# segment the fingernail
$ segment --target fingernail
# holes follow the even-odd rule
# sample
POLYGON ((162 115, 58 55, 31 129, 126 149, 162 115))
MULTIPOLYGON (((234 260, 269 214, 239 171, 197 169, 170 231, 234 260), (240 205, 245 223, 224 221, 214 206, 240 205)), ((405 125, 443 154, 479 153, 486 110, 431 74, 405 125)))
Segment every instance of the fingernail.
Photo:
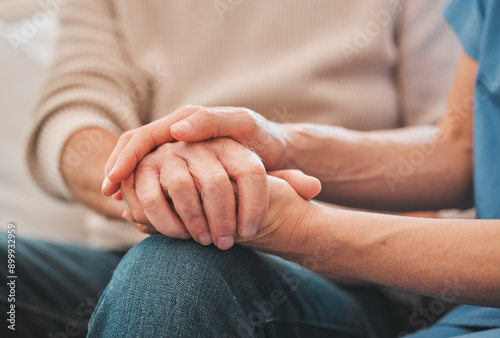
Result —
POLYGON ((218 245, 219 249, 224 250, 226 250, 232 247, 234 243, 234 238, 231 236, 227 236, 225 237, 220 237, 218 240, 218 245))
POLYGON ((175 133, 180 134, 189 134, 192 130, 190 123, 186 121, 182 121, 173 125, 171 128, 175 133))
POLYGON ((110 181, 108 177, 106 176, 103 181, 101 190, 104 191, 111 182, 110 181))
POLYGON ((114 166, 113 167, 110 172, 108 176, 111 176, 115 174, 116 170, 116 165, 114 166))
POLYGON ((248 226, 244 228, 243 228, 240 234, 240 236, 246 239, 247 239, 251 238, 255 236, 258 230, 258 227, 256 226, 248 226))
POLYGON ((126 211, 125 209, 121 215, 122 218, 127 219, 128 218, 128 214, 127 209, 126 211))
POLYGON ((212 242, 211 236, 209 232, 206 232, 198 237, 199 242, 203 245, 210 245, 212 242))

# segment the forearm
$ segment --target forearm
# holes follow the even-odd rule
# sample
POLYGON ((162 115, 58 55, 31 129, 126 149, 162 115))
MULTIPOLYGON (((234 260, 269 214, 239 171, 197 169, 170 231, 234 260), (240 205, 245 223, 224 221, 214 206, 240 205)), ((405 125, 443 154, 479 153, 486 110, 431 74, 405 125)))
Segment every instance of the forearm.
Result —
POLYGON ((449 135, 438 134, 438 128, 433 126, 424 126, 401 129, 396 131, 364 132, 357 132, 338 127, 332 127, 313 125, 292 125, 287 127, 292 130, 287 149, 288 167, 299 169, 310 175, 317 177, 321 180, 323 187, 320 199, 339 204, 373 209, 396 210, 420 210, 462 206, 470 194, 472 174, 472 153, 468 146, 457 146, 449 135))
POLYGON ((299 252, 284 254, 285 258, 289 257, 320 273, 369 281, 440 298, 455 302, 489 306, 500 306, 500 248, 497 240, 500 236, 500 220, 446 220, 413 218, 336 210, 321 206, 315 206, 315 211, 307 226, 294 233, 289 247, 298 248, 299 252), (307 232, 307 241, 302 246, 297 243, 304 243, 305 232, 307 232))
POLYGON ((363 132, 350 131, 339 127, 311 125, 283 125, 287 138, 282 166, 299 169, 320 179, 323 185, 323 192, 320 198, 335 203, 370 209, 401 210, 437 209, 462 206, 470 200, 472 183, 472 154, 473 100, 474 86, 478 63, 463 53, 456 71, 455 80, 449 96, 445 114, 438 126, 422 126, 389 131, 363 132))
POLYGON ((61 154, 60 163, 61 170, 65 183, 70 191, 76 199, 98 212, 110 217, 119 218, 124 209, 123 202, 104 196, 101 192, 101 186, 104 176, 104 166, 117 141, 117 137, 105 129, 91 127, 79 130, 72 135, 66 143, 61 154), (89 135, 96 136, 93 143, 89 141, 89 135), (85 148, 85 151, 80 150, 85 148))

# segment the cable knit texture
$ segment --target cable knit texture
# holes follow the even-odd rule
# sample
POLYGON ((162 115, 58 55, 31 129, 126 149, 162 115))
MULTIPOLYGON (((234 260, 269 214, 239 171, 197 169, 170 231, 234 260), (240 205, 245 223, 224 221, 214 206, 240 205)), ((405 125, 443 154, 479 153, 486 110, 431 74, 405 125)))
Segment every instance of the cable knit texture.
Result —
POLYGON ((59 159, 64 144, 72 133, 84 127, 97 126, 118 134, 164 116, 184 104, 245 106, 254 110, 271 120, 279 122, 304 122, 337 125, 359 130, 383 129, 426 123, 435 123, 441 114, 459 49, 457 42, 441 17, 442 1, 430 0, 414 1, 383 0, 361 1, 338 0, 216 1, 194 0, 187 1, 129 0, 72 0, 61 6, 60 17, 62 28, 54 63, 35 110, 27 150, 27 157, 31 173, 42 188, 56 197, 72 200, 60 174, 59 159))

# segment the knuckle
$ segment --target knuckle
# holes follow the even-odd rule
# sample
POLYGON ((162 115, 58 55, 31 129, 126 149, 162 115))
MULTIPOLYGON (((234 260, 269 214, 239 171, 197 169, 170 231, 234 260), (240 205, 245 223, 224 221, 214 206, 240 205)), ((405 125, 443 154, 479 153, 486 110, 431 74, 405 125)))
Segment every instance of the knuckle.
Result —
POLYGON ((135 176, 140 176, 144 174, 151 169, 151 164, 149 160, 148 160, 146 156, 137 166, 135 169, 135 176))
POLYGON ((200 106, 189 104, 187 104, 182 106, 178 109, 181 110, 192 110, 202 107, 200 106))
POLYGON ((120 139, 127 141, 131 139, 133 137, 137 130, 135 129, 131 129, 133 130, 129 130, 121 134, 120 139))
POLYGON ((210 228, 211 233, 218 234, 218 236, 216 237, 223 236, 231 236, 235 234, 236 232, 236 221, 233 219, 221 218, 223 219, 217 219, 214 223, 210 228))
POLYGON ((176 206, 176 210, 181 216, 182 214, 182 218, 186 223, 190 223, 192 224, 197 223, 203 219, 201 212, 198 210, 189 205, 184 205, 180 206, 176 206))
POLYGON ((134 222, 142 224, 148 224, 149 222, 147 218, 145 216, 142 210, 139 210, 134 208, 133 210, 132 208, 132 215, 131 213, 132 222, 134 222))
POLYGON ((148 195, 142 197, 140 200, 142 207, 147 211, 153 211, 157 209, 160 204, 160 196, 157 194, 146 194, 148 195))
POLYGON ((185 225, 190 231, 193 235, 197 236, 205 232, 206 232, 206 222, 204 217, 200 213, 194 212, 191 210, 183 208, 182 211, 186 212, 184 213, 186 214, 179 213, 182 215, 181 217, 185 225))
POLYGON ((204 123, 205 124, 210 124, 214 122, 214 118, 216 113, 212 110, 208 108, 203 108, 198 111, 199 117, 204 123))
MULTIPOLYGON (((138 142, 149 146, 153 146, 154 144, 154 140, 151 134, 151 131, 144 128, 142 128, 138 130, 134 136, 134 138, 138 140, 138 142)), ((138 149, 134 149, 137 151, 138 151, 138 149)))
POLYGON ((149 153, 151 154, 148 154, 137 164, 136 171, 137 176, 146 172, 152 169, 156 168, 156 163, 155 156, 153 153, 149 153))
POLYGON ((254 218, 263 218, 268 208, 268 204, 264 201, 259 203, 254 203, 249 206, 245 208, 245 210, 249 215, 253 215, 254 218))
POLYGON ((178 193, 182 193, 189 189, 193 188, 193 182, 191 177, 187 175, 183 174, 178 174, 172 177, 172 181, 169 185, 169 191, 171 191, 173 195, 174 194, 178 193))
POLYGON ((264 176, 266 175, 266 171, 264 166, 262 162, 253 158, 251 162, 246 165, 244 170, 245 174, 250 175, 260 175, 264 176))
POLYGON ((242 108, 239 112, 241 116, 241 118, 244 122, 246 127, 249 129, 253 130, 257 128, 259 125, 259 121, 258 117, 261 116, 255 113, 251 110, 247 108, 242 108))
POLYGON ((201 118, 206 124, 210 125, 214 125, 220 122, 220 118, 224 116, 224 115, 228 113, 228 111, 224 110, 220 110, 208 108, 204 108, 199 111, 201 116, 201 118))
POLYGON ((211 175, 203 190, 204 190, 204 194, 213 195, 217 193, 220 189, 226 185, 230 184, 229 178, 225 172, 219 172, 211 175))

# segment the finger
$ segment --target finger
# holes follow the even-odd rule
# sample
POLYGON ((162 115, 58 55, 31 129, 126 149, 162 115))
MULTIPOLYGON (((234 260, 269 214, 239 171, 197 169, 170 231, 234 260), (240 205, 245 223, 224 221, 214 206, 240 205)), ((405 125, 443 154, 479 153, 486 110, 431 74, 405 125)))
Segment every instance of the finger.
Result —
POLYGON ((166 199, 161 187, 159 179, 159 173, 157 169, 147 166, 139 166, 136 171, 136 188, 137 196, 146 217, 156 229, 156 230, 169 237, 176 238, 187 239, 191 238, 179 217, 173 212, 166 199))
POLYGON ((159 146, 163 144, 174 140, 170 132, 171 125, 180 120, 192 114, 203 107, 199 106, 186 106, 179 109, 173 113, 161 119, 148 124, 136 130, 128 142, 122 148, 117 156, 113 167, 108 175, 110 182, 117 183, 129 176, 143 157, 159 146))
POLYGON ((128 207, 127 212, 128 216, 128 220, 133 223, 134 222, 149 225, 147 224, 151 224, 145 214, 142 206, 137 197, 136 191, 135 180, 135 174, 134 172, 122 182, 121 185, 122 196, 126 203, 128 207))
POLYGON ((118 190, 113 196, 114 199, 119 201, 123 200, 123 196, 122 195, 121 190, 118 190))
POLYGON ((103 181, 102 188, 102 193, 107 196, 110 196, 116 193, 120 188, 120 183, 111 183, 109 180, 109 178, 105 177, 103 181))
POLYGON ((209 226, 213 242, 219 248, 223 250, 230 249, 233 245, 237 227, 236 210, 236 204, 233 190, 228 176, 225 170, 213 153, 208 152, 204 148, 200 154, 191 147, 190 158, 185 158, 191 173, 195 180, 195 184, 200 192, 204 210, 209 226))
POLYGON ((305 174, 299 170, 278 170, 276 171, 269 171, 268 174, 269 175, 280 178, 288 182, 296 191, 302 198, 307 199, 311 199, 315 197, 320 193, 321 189, 321 182, 316 178, 305 174))
POLYGON ((109 174, 111 170, 114 166, 117 158, 119 154, 125 146, 129 141, 135 132, 135 128, 134 130, 130 130, 122 134, 119 139, 106 163, 105 168, 105 177, 103 181, 102 187, 102 191, 104 195, 110 196, 114 194, 119 188, 119 182, 113 183, 109 180, 109 174))
POLYGON ((176 211, 186 228, 194 239, 199 243, 203 245, 208 245, 212 243, 212 240, 208 224, 198 192, 188 167, 185 161, 178 157, 173 157, 162 169, 160 177, 160 183, 164 190, 167 190, 176 211))
POLYGON ((175 139, 186 142, 193 142, 226 136, 238 140, 241 138, 246 138, 254 133, 256 122, 251 111, 244 108, 203 108, 171 126, 170 131, 175 139))
POLYGON ((140 231, 147 234, 154 234, 159 232, 155 229, 155 228, 151 226, 145 225, 138 223, 133 223, 134 226, 140 231))
POLYGON ((265 168, 260 159, 256 154, 236 142, 233 142, 231 148, 217 148, 217 155, 222 164, 232 180, 236 181, 238 190, 238 234, 244 238, 252 238, 257 232, 259 227, 262 223, 268 208, 269 202, 268 180, 265 168))
POLYGON ((124 219, 129 222, 133 225, 140 231, 144 233, 151 234, 157 233, 156 229, 152 226, 142 224, 134 222, 130 219, 129 214, 129 212, 131 211, 127 210, 123 212, 122 217, 124 219))

